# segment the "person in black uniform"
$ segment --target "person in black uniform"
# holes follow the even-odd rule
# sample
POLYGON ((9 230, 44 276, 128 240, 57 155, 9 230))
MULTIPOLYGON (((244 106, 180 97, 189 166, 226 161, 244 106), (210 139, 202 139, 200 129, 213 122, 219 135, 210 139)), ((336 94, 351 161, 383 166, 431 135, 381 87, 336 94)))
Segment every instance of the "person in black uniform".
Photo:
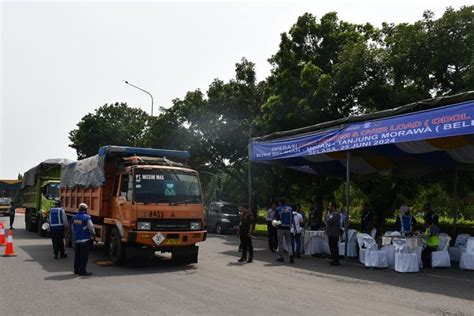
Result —
POLYGON ((14 204, 14 202, 12 202, 11 201, 9 210, 10 222, 10 229, 14 230, 13 225, 15 217, 16 210, 14 204))
POLYGON ((253 223, 253 217, 251 213, 247 204, 243 204, 240 208, 241 213, 240 222, 238 230, 238 235, 239 235, 242 247, 242 257, 237 261, 242 262, 247 261, 247 263, 253 262, 253 253, 252 236, 254 224, 253 223), (249 255, 248 260, 247 260, 247 251, 249 255))

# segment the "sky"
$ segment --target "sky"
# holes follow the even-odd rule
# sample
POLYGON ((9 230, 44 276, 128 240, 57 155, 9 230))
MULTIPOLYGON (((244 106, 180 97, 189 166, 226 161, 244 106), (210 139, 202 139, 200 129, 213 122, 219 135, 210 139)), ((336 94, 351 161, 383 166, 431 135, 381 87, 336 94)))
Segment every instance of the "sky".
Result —
POLYGON ((125 84, 123 79, 150 92, 154 98, 154 115, 158 114, 158 106, 169 107, 174 98, 183 98, 187 91, 198 89, 205 91, 214 78, 218 78, 226 81, 234 77, 234 66, 243 56, 255 63, 258 80, 263 80, 270 74, 271 66, 267 60, 277 51, 281 33, 287 31, 303 13, 309 12, 319 18, 330 11, 336 11, 340 19, 354 23, 371 23, 379 27, 382 22, 410 23, 422 18, 423 11, 430 10, 439 18, 448 6, 456 8, 470 3, 466 1, 389 0, 351 1, 229 1, 212 2, 184 1, 165 2, 159 1, 132 2, 120 1, 87 2, 73 1, 0 1, 0 74, 0 179, 11 179, 48 158, 63 158, 76 159, 76 151, 69 147, 69 132, 74 129, 83 116, 106 104, 121 102, 150 112, 151 101, 148 95, 125 84))

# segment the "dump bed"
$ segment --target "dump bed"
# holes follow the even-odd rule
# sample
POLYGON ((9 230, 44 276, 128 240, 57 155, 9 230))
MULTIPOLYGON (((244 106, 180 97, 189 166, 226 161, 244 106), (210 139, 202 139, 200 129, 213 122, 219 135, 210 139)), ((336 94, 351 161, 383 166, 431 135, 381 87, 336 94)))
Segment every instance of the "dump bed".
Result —
POLYGON ((76 213, 80 203, 86 203, 89 208, 88 213, 93 216, 104 217, 111 217, 111 201, 114 183, 114 177, 124 166, 124 158, 135 156, 142 156, 165 158, 167 157, 183 161, 189 157, 189 153, 184 151, 167 150, 147 148, 141 148, 117 146, 105 146, 100 148, 97 155, 78 161, 62 167, 61 174, 61 191, 60 196, 62 204, 66 211, 70 213, 76 213))

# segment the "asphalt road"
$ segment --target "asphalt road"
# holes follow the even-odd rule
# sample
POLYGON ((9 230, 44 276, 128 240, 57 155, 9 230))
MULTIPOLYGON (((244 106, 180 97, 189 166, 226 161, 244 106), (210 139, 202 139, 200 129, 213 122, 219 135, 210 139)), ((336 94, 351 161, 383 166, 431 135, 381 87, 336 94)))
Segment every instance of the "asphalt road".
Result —
MULTIPOLYGON (((16 257, 8 258, 0 257, 0 315, 123 315, 190 315, 199 314, 222 315, 360 315, 474 315, 474 272, 461 271, 457 269, 437 270, 425 270, 416 274, 398 274, 391 270, 368 270, 354 261, 345 262, 339 267, 328 266, 326 259, 309 257, 298 260, 294 265, 275 263, 275 255, 266 250, 264 240, 256 240, 255 262, 250 264, 238 264, 237 239, 233 236, 209 236, 208 240, 200 245, 200 259, 198 264, 186 266, 176 266, 166 259, 161 259, 151 263, 137 263, 124 267, 100 266, 91 262, 104 258, 102 248, 95 247, 88 268, 94 274, 89 277, 77 277, 72 274, 72 251, 69 249, 69 259, 53 260, 50 240, 24 230, 23 218, 18 216, 14 237, 16 257)), ((0 247, 2 255, 5 247, 0 247)))

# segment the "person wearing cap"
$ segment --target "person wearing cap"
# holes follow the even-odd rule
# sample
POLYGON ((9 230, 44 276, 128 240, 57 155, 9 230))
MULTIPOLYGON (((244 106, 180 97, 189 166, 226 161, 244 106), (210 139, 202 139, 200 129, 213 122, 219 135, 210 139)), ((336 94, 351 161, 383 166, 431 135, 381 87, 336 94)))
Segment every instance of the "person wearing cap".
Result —
POLYGON ((91 216, 87 214, 88 206, 84 203, 79 204, 79 212, 73 217, 72 221, 73 225, 72 225, 74 237, 75 245, 74 268, 74 274, 77 274, 81 276, 87 275, 91 275, 92 273, 87 271, 86 268, 88 260, 89 252, 93 242, 95 236, 95 232, 91 218, 91 216))
POLYGON ((68 256, 65 252, 64 241, 64 235, 65 231, 68 227, 67 223, 68 223, 67 217, 63 208, 61 208, 61 201, 57 200, 54 207, 49 210, 49 219, 52 242, 54 259, 59 259, 59 255, 62 259, 68 256))

